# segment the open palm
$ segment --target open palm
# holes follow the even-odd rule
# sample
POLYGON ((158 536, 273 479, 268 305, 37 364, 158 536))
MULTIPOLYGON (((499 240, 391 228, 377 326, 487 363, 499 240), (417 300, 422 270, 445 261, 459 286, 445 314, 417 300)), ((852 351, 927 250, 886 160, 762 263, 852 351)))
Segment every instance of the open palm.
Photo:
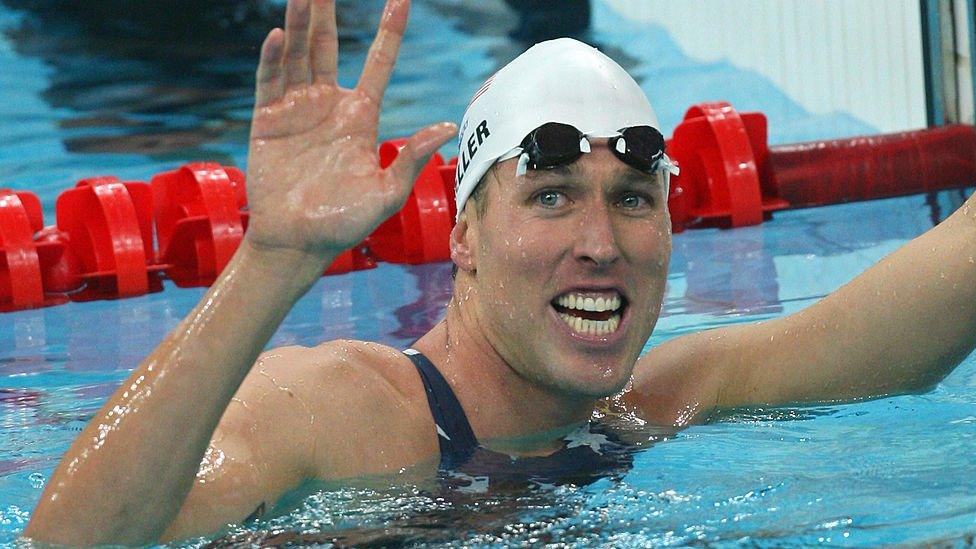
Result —
POLYGON ((456 131, 453 125, 445 123, 430 126, 411 136, 395 162, 387 169, 379 169, 376 145, 379 110, 405 28, 410 0, 389 0, 359 82, 354 89, 341 89, 336 82, 338 44, 333 0, 289 0, 284 31, 274 29, 263 44, 257 75, 257 89, 248 160, 248 190, 251 219, 247 237, 252 244, 267 248, 302 251, 324 255, 334 254, 357 244, 387 217, 399 209, 409 194, 414 178, 426 159, 456 131))

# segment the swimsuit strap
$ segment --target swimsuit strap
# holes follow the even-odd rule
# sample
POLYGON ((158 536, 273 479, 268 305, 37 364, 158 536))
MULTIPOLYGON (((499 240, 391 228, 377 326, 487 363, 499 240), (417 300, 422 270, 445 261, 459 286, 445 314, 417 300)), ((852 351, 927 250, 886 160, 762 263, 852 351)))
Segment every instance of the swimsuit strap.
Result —
POLYGON ((441 455, 440 470, 453 470, 469 460, 479 445, 462 407, 447 381, 428 358, 414 349, 408 349, 403 352, 417 368, 425 388, 429 406, 436 426, 441 455))

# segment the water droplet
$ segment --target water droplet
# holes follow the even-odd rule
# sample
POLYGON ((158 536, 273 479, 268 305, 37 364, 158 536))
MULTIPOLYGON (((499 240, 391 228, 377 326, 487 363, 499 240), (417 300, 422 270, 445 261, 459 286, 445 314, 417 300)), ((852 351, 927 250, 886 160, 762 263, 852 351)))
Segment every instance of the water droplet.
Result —
POLYGON ((32 488, 37 489, 42 489, 46 481, 46 480, 43 474, 36 472, 29 475, 28 479, 32 488))

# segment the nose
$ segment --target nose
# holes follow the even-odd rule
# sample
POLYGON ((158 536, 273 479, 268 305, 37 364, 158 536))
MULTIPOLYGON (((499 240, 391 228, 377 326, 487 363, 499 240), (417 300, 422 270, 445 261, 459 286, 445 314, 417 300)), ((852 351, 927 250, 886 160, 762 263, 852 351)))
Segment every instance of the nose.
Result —
POLYGON ((606 204, 601 204, 587 209, 580 219, 578 234, 574 250, 577 260, 592 266, 603 267, 613 264, 620 256, 620 249, 618 245, 616 233, 611 215, 606 204))

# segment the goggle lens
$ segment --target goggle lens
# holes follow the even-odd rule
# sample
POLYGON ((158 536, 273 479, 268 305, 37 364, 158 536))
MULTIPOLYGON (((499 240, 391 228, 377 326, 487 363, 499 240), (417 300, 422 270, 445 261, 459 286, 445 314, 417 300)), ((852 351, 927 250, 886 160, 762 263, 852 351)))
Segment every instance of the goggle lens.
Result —
POLYGON ((640 171, 649 172, 653 171, 664 154, 665 150, 665 142, 662 134, 655 128, 648 126, 636 126, 623 129, 620 136, 612 137, 607 144, 618 158, 640 171))
POLYGON ((570 164, 579 158, 582 152, 579 144, 584 135, 572 126, 560 123, 547 123, 530 133, 523 141, 521 146, 524 153, 528 155, 529 161, 527 167, 531 169, 551 169, 556 167, 570 164))
MULTIPOLYGON (((520 146, 523 155, 526 159, 525 167, 532 169, 549 169, 574 163, 584 152, 589 152, 589 146, 585 135, 576 128, 568 124, 549 122, 534 130, 524 138, 520 146)), ((665 142, 661 132, 650 126, 634 126, 620 130, 620 134, 609 139, 608 146, 619 159, 638 170, 650 173, 656 170, 660 161, 665 155, 665 142)))

